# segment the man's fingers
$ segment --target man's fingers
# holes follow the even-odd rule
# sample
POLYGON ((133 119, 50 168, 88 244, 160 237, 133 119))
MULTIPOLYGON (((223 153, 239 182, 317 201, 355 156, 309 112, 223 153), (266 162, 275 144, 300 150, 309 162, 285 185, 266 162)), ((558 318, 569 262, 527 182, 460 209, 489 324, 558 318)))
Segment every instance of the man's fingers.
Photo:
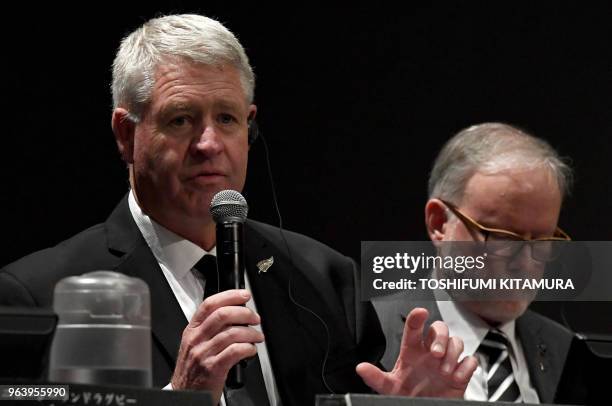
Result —
POLYGON ((455 370, 452 376, 454 385, 460 389, 464 390, 471 378, 473 374, 478 366, 478 361, 476 357, 472 356, 467 356, 461 361, 455 370))
POLYGON ((226 306, 238 306, 243 305, 252 297, 249 291, 244 289, 240 290, 232 289, 234 290, 227 290, 208 297, 201 303, 189 324, 192 328, 200 324, 211 314, 217 309, 226 306))
POLYGON ((262 333, 250 327, 244 326, 234 326, 227 328, 216 335, 207 342, 208 347, 211 354, 218 354, 234 343, 259 343, 264 341, 264 337, 262 333))
POLYGON ((236 325, 256 325, 260 323, 260 317, 250 309, 243 306, 227 306, 215 310, 204 322, 200 324, 194 337, 198 337, 198 339, 207 340, 217 335, 229 326, 236 325))
POLYGON ((356 372, 371 389, 378 393, 390 393, 392 388, 392 382, 386 377, 386 373, 382 371, 377 367, 369 363, 359 363, 356 368, 356 372))
POLYGON ((428 311, 423 308, 414 308, 408 315, 404 327, 401 347, 399 356, 401 359, 406 351, 409 353, 421 349, 423 340, 423 328, 428 316, 428 311))
POLYGON ((256 345, 248 343, 234 343, 226 348, 214 358, 214 363, 221 369, 227 371, 233 366, 242 360, 248 358, 255 356, 257 353, 256 345))
POLYGON ((451 375, 457 366, 457 362, 459 357, 463 351, 464 346, 462 340, 457 337, 452 337, 448 340, 448 344, 444 358, 441 364, 441 371, 443 375, 451 375))
POLYGON ((449 337, 449 332, 448 327, 443 321, 437 321, 432 323, 428 331, 427 338, 425 342, 426 349, 429 350, 432 355, 437 358, 441 358, 446 354, 449 337))

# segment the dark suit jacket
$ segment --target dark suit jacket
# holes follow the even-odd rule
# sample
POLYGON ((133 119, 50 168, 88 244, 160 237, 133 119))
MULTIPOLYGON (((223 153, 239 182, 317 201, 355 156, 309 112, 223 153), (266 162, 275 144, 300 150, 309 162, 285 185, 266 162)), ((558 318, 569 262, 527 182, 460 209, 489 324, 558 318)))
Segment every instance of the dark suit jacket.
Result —
MULTIPOLYGON (((528 366, 531 382, 537 392, 541 403, 553 403, 556 391, 567 356, 572 337, 572 333, 557 323, 532 311, 528 310, 516 320, 516 329, 518 337, 521 341, 528 366)), ((428 327, 433 321, 442 320, 437 304, 434 300, 417 302, 410 300, 410 294, 401 293, 386 297, 376 298, 373 302, 386 338, 387 347, 381 363, 387 368, 392 367, 399 352, 405 317, 414 307, 423 307, 427 309, 430 315, 427 323, 428 327)))
MULTIPOLYGON (((384 340, 372 306, 359 300, 358 269, 353 261, 328 247, 307 237, 289 231, 284 232, 289 248, 288 252, 278 228, 249 220, 245 226, 246 268, 266 339, 272 366, 281 399, 284 405, 313 405, 315 393, 328 393, 322 378, 322 368, 328 344, 326 328, 329 332, 329 355, 325 367, 325 380, 335 393, 369 391, 355 372, 355 365, 360 361, 377 362, 384 349, 384 340), (265 273, 259 273, 255 263, 273 256, 275 264, 265 273), (301 306, 306 307, 323 320, 325 324, 301 306), (298 306, 289 297, 290 285, 293 297, 298 306)), ((131 216, 126 196, 119 204, 105 223, 96 225, 53 247, 31 254, 0 270, 0 305, 52 307, 54 283, 65 277, 95 270, 112 270, 143 279, 149 286, 151 297, 153 381, 155 386, 164 386, 169 382, 174 368, 182 333, 187 321, 158 264, 131 216)))

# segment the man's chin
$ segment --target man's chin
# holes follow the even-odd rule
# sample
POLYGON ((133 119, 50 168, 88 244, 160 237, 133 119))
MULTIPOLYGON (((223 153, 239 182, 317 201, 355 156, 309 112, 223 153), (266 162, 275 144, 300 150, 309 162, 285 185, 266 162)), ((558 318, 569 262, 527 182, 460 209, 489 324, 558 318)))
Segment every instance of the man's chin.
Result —
POLYGON ((195 220, 201 219, 210 218, 210 205, 213 198, 217 193, 223 190, 241 190, 232 185, 228 185, 226 181, 207 188, 201 188, 185 189, 185 194, 179 200, 183 202, 182 207, 182 211, 189 217, 195 220))
POLYGON ((529 305, 529 301, 480 301, 476 302, 464 303, 468 310, 477 315, 491 325, 503 324, 516 319, 524 313, 529 305))
POLYGON ((204 185, 188 184, 184 186, 184 192, 188 195, 189 200, 201 202, 205 202, 206 205, 209 205, 214 195, 223 190, 233 190, 241 192, 242 188, 237 187, 236 185, 228 184, 227 179, 219 177, 216 181, 212 181, 204 185))
POLYGON ((188 201, 189 206, 192 211, 197 211, 202 208, 208 210, 211 202, 214 195, 223 190, 228 188, 223 184, 219 184, 206 188, 195 188, 189 191, 188 201))

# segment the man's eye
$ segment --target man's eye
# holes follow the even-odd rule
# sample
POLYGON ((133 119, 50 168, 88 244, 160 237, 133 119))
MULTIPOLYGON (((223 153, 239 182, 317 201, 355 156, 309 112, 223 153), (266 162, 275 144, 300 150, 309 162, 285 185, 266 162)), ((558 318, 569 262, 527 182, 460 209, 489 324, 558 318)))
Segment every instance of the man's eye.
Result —
POLYGON ((179 116, 172 119, 169 124, 174 127, 182 127, 189 123, 189 118, 186 116, 179 116))
POLYGON ((229 124, 233 123, 237 121, 234 116, 233 116, 229 114, 220 114, 219 117, 219 121, 223 124, 229 124))

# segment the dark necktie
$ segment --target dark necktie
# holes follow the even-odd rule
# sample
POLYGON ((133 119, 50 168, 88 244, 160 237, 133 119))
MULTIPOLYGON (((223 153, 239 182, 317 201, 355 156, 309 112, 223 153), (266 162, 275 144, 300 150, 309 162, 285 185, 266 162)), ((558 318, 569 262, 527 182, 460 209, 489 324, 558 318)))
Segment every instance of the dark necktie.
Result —
MULTIPOLYGON (((242 388, 236 389, 225 388, 224 393, 227 406, 264 406, 269 405, 269 402, 258 356, 257 354, 246 362, 245 375, 245 384, 242 388)), ((194 265, 195 271, 200 274, 204 281, 204 295, 203 299, 220 291, 219 278, 215 256, 207 254, 194 265)))
POLYGON ((520 402, 522 399, 518 385, 514 377, 509 351, 510 345, 506 337, 498 330, 490 330, 478 348, 477 352, 483 355, 487 360, 488 368, 487 373, 488 401, 497 401, 520 402))
POLYGON ((194 265, 194 269, 200 274, 204 281, 204 291, 203 300, 210 296, 219 292, 220 291, 219 280, 219 276, 217 268, 216 258, 212 255, 206 254, 194 265))

